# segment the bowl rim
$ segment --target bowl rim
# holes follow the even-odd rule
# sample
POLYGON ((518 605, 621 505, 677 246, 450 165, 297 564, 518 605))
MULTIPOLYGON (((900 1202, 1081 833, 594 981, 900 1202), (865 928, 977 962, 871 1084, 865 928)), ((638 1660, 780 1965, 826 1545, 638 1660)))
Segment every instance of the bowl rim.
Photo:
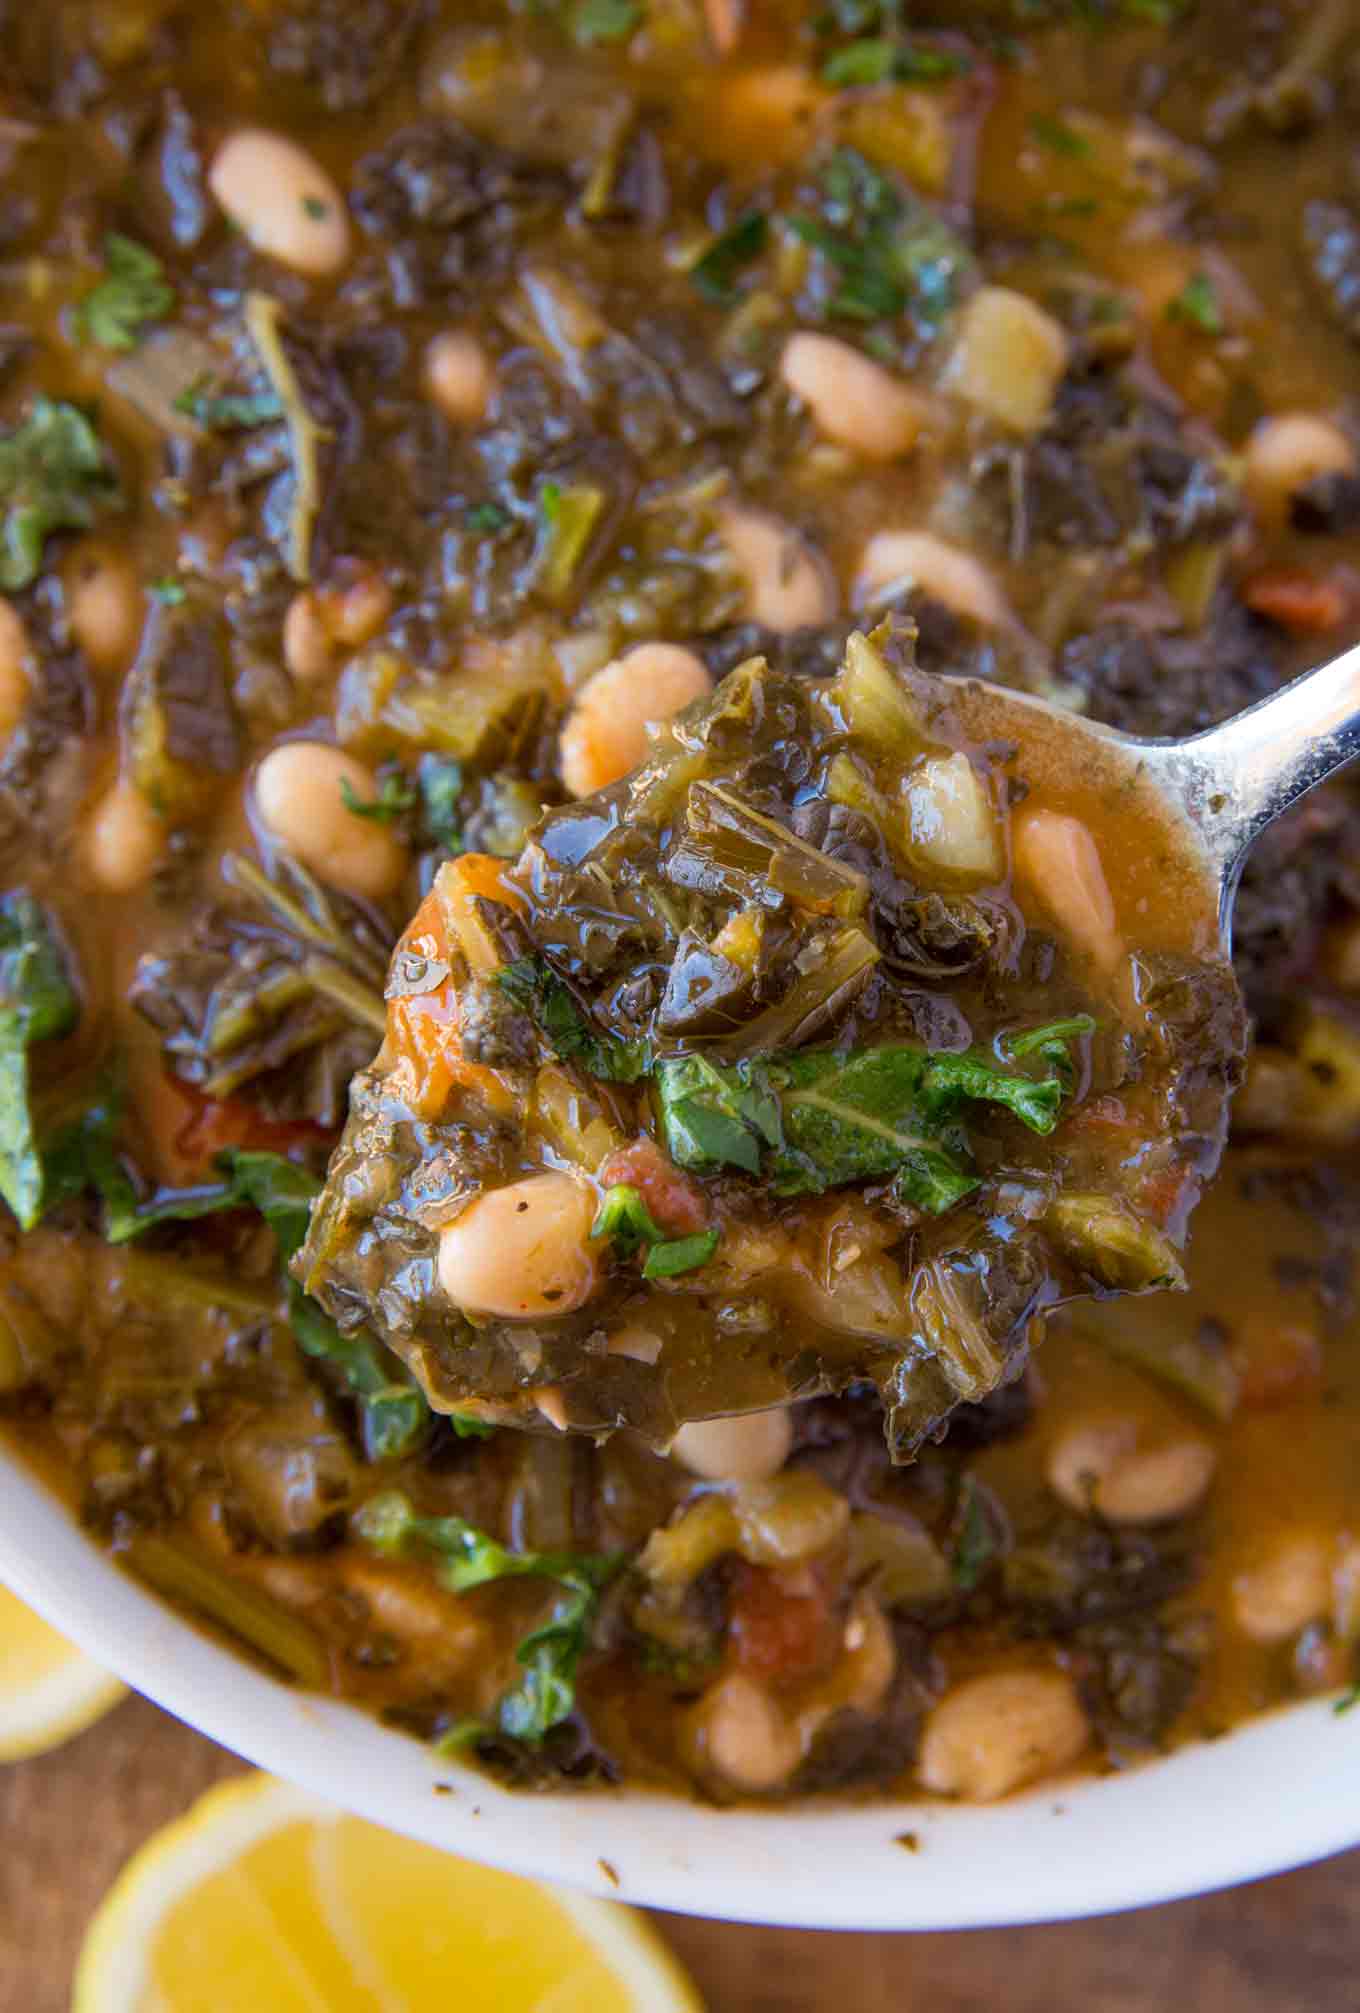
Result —
POLYGON ((1360 1713, 1338 1719, 1334 1700, 1310 1700, 1126 1773, 1053 1782, 997 1804, 973 1807, 911 1801, 723 1809, 640 1790, 598 1790, 537 1796, 507 1790, 347 1705, 290 1688, 221 1646, 120 1570, 18 1458, 0 1451, 0 1581, 131 1686, 220 1744, 331 1805, 467 1857, 618 1900, 720 1919, 825 1929, 916 1930, 993 1927, 1078 1918, 1177 1899, 1291 1868, 1360 1843, 1360 1713), (806 1827, 815 1826, 818 1851, 808 1853, 806 1827))

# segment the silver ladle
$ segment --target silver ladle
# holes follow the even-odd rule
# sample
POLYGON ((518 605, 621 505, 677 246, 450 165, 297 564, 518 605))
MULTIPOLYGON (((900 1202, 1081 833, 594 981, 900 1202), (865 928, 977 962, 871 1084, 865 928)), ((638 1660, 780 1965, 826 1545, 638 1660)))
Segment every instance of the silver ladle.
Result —
POLYGON ((1001 727, 1012 704, 1060 723, 1062 763, 1080 761, 1082 741, 1088 742, 1091 759, 1111 775, 1137 776, 1187 826, 1216 889, 1219 932, 1225 954, 1230 952, 1233 909, 1246 855, 1259 835, 1302 797, 1360 754, 1360 646, 1356 646, 1217 726, 1186 739, 1139 738, 1058 709, 1049 701, 1007 689, 950 679, 979 706, 990 726, 1001 727))

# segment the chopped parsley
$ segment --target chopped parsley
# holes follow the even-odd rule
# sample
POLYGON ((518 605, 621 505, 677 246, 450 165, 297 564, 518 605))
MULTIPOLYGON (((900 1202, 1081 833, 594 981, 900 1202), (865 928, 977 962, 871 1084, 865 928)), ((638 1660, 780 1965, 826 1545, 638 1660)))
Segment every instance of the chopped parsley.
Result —
POLYGON ((569 15, 571 36, 580 45, 588 47, 597 43, 621 40, 631 35, 641 23, 643 11, 637 0, 577 0, 569 15))
POLYGON ((218 431, 246 430, 284 418, 283 404, 273 390, 256 393, 215 393, 212 388, 213 380, 207 376, 196 379, 173 400, 174 409, 209 430, 218 431))
POLYGON ((154 253, 131 238, 110 231, 104 239, 105 278, 79 302, 74 313, 74 326, 79 339, 113 351, 132 351, 146 327, 167 317, 175 308, 176 294, 165 278, 163 263, 154 253))
POLYGON ((643 1277, 650 1279, 678 1276, 707 1264, 720 1244, 720 1233, 713 1229, 670 1240, 653 1218, 639 1190, 630 1184, 618 1183, 607 1189, 592 1227, 591 1238, 610 1238, 617 1256, 625 1260, 644 1249, 643 1277))
POLYGON ((848 44, 825 61, 821 73, 824 82, 839 89, 888 83, 943 83, 967 72, 971 66, 965 56, 929 45, 882 37, 866 37, 848 44))
POLYGON ((910 310, 925 322, 936 322, 954 305, 962 275, 972 262, 965 246, 943 221, 894 179, 852 149, 842 147, 833 156, 822 176, 823 202, 820 216, 796 215, 788 220, 794 233, 820 253, 834 271, 837 282, 827 304, 831 316, 862 322, 896 319, 910 310))
POLYGON ((468 508, 465 514, 465 523, 470 530, 480 534, 495 534, 508 526, 512 520, 509 513, 495 502, 489 500, 480 502, 468 508))
POLYGON ((1180 293, 1165 307, 1166 320, 1191 326, 1208 335, 1218 335, 1224 332, 1225 324, 1216 288, 1209 275, 1200 271, 1190 279, 1180 293))
POLYGON ((415 807, 419 800, 417 792, 398 773, 390 773, 381 779, 378 797, 370 800, 360 799, 347 777, 341 777, 340 792, 345 808, 353 815, 386 825, 415 807))
POLYGON ((1030 121, 1030 131, 1034 138, 1049 151, 1073 159, 1089 159, 1093 151, 1091 141, 1059 117, 1035 114, 1030 121))

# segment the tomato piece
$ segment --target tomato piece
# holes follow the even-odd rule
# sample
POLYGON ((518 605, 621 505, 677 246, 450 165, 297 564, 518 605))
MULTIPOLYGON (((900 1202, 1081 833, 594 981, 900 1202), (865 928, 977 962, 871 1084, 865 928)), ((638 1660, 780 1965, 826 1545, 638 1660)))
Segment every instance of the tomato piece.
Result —
POLYGON ((1240 1379, 1240 1404, 1249 1409, 1275 1409, 1319 1390, 1324 1374, 1323 1348, 1316 1328, 1306 1321, 1282 1319, 1266 1315, 1250 1315, 1233 1329, 1228 1355, 1240 1379))
POLYGON ((1243 601, 1254 612, 1298 635, 1322 634, 1340 627, 1350 613, 1353 598, 1345 582, 1332 575, 1314 573, 1306 570, 1281 568, 1259 574, 1243 588, 1243 601))
POLYGON ((285 1156, 296 1147, 332 1143, 336 1134, 309 1120, 279 1121, 269 1119, 248 1101, 202 1099, 183 1086, 175 1086, 190 1108, 186 1119, 173 1137, 174 1152, 187 1165, 207 1177, 218 1154, 230 1148, 274 1152, 285 1156))
POLYGON ((809 1566, 779 1569, 752 1566, 743 1561, 738 1564, 729 1606, 729 1634, 732 1658, 742 1670, 763 1681, 792 1683, 813 1677, 829 1668, 840 1652, 840 1631, 833 1621, 830 1578, 809 1566))
POLYGON ((609 1154, 598 1170, 597 1177, 603 1186, 626 1184, 637 1187, 656 1224, 678 1236, 694 1234, 708 1228, 709 1212, 702 1190, 672 1162, 656 1143, 644 1136, 609 1154))

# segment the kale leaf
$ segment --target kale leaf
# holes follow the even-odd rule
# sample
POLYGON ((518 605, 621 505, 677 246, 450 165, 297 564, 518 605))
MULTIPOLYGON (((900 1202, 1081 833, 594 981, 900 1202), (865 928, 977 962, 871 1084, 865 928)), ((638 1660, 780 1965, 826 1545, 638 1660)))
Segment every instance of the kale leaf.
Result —
POLYGON ((33 1108, 28 1054, 34 1046, 70 1033, 78 1016, 78 1003, 63 953, 45 911, 31 895, 21 889, 0 897, 0 1193, 26 1231, 36 1224, 48 1203, 46 1175, 33 1108))
POLYGON ((559 1590, 548 1618, 520 1641, 516 1653, 525 1675, 501 1697, 497 1710, 499 1729, 509 1737, 534 1745, 575 1710, 575 1674, 589 1641, 601 1594, 622 1565, 623 1554, 513 1552, 459 1516, 420 1517, 404 1495, 391 1490, 368 1500, 354 1520, 358 1535, 382 1555, 432 1558, 437 1579, 456 1594, 505 1578, 525 1576, 555 1581, 559 1590))
POLYGON ((44 542, 53 531, 89 529, 99 510, 116 500, 117 485, 90 417, 74 403, 37 396, 22 423, 0 438, 0 504, 4 509, 3 537, 0 541, 0 588, 10 593, 30 585, 41 570, 44 542))
MULTIPOLYGON (((122 1243, 161 1223, 190 1220, 246 1206, 258 1211, 272 1231, 284 1271, 305 1240, 312 1205, 321 1185, 307 1170, 273 1152, 233 1149, 219 1156, 218 1165, 225 1178, 221 1183, 194 1190, 171 1191, 140 1207, 109 1213, 105 1232, 111 1242, 122 1243)), ((331 1365, 356 1401, 365 1456, 374 1462, 410 1452, 428 1426, 430 1413, 418 1387, 393 1378, 391 1366, 376 1342, 366 1333, 344 1334, 290 1276, 287 1283, 290 1326, 303 1354, 331 1365)))
POLYGON ((896 319, 911 309, 925 323, 935 323, 955 305, 961 284, 973 261, 964 244, 932 211, 852 148, 837 149, 822 176, 822 216, 795 215, 788 220, 793 232, 822 254, 838 275, 838 285, 828 304, 831 315, 862 322, 896 319))
POLYGON ((739 273, 763 252, 768 238, 768 221, 760 211, 747 211, 726 230, 714 239, 689 269, 689 279, 700 293, 717 304, 729 304, 736 295, 736 279, 739 273))
POLYGON ((105 278, 76 306, 74 320, 78 338, 110 350, 127 351, 134 349, 144 327, 168 316, 175 308, 176 294, 165 278, 163 263, 152 251, 122 234, 109 232, 104 239, 105 278))
POLYGON ((655 1073, 660 1123, 667 1151, 678 1165, 705 1173, 724 1165, 767 1176, 777 1194, 816 1193, 853 1182, 895 1176, 900 1198, 940 1214, 979 1185, 967 1162, 966 1140, 958 1127, 959 1110, 966 1102, 997 1104, 1032 1130, 1047 1135, 1058 1121, 1067 1081, 1055 1071, 1040 1079, 998 1068, 979 1053, 934 1054, 913 1045, 888 1045, 844 1052, 815 1050, 722 1066, 699 1054, 660 1062, 655 1073))
POLYGON ((571 992, 543 959, 528 957, 506 964, 495 976, 495 983, 531 1017, 544 1041, 561 1060, 577 1062, 589 1074, 603 1081, 635 1082, 650 1072, 653 1058, 650 1043, 602 1034, 586 1019, 571 992))

